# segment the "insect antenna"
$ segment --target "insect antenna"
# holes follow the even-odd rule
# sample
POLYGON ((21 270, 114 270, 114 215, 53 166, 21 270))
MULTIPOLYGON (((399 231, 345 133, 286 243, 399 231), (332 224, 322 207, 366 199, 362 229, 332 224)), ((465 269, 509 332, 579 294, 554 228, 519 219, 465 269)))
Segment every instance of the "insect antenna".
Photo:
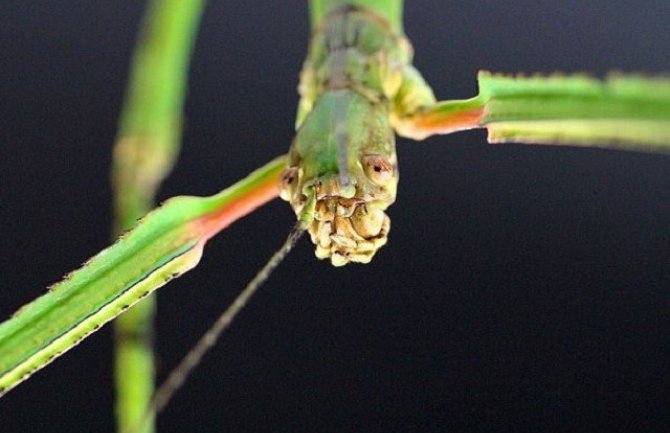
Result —
POLYGON ((303 221, 299 221, 290 232, 285 242, 273 255, 264 266, 239 294, 232 303, 219 317, 182 359, 178 365, 170 372, 166 380, 160 385, 135 428, 123 433, 131 433, 141 431, 150 418, 155 416, 163 410, 171 400, 176 392, 181 388, 190 375, 202 360, 204 356, 216 343, 223 332, 227 329, 238 314, 242 310, 249 300, 294 247, 306 230, 307 224, 303 221))

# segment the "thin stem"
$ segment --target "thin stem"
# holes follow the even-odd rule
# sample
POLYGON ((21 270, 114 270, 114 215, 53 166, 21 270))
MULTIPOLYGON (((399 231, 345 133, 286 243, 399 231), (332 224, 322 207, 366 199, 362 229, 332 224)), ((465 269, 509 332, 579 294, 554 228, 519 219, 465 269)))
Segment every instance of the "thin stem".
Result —
MULTIPOLYGON (((202 0, 152 0, 148 5, 132 65, 126 99, 119 125, 119 131, 114 151, 112 174, 115 199, 115 217, 113 238, 135 225, 136 221, 154 206, 156 192, 162 181, 170 172, 180 148, 182 115, 190 55, 204 4, 202 0)), ((138 421, 154 390, 153 318, 156 307, 155 298, 150 296, 115 322, 115 358, 116 412, 118 428, 121 431, 138 421)), ((156 429, 151 416, 141 433, 151 433, 156 429)))

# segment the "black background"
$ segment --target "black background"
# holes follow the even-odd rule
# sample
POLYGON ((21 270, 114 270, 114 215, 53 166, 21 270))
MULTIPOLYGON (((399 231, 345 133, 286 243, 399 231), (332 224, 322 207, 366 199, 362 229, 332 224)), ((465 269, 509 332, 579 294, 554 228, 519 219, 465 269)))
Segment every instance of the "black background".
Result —
MULTIPOLYGON (((389 242, 370 265, 336 268, 317 260, 305 239, 248 307, 158 421, 161 432, 400 431, 669 431, 670 323, 670 159, 666 156, 591 149, 486 144, 482 130, 419 142, 398 141, 401 175, 398 201, 390 210, 393 224, 389 242)), ((0 316, 4 318, 107 244, 110 223, 108 175, 110 152, 142 2, 135 0, 3 0, 0 4, 1 263, 0 316)), ((670 4, 667 0, 625 1, 603 0, 442 2, 425 0, 406 2, 406 31, 416 47, 416 62, 440 97, 460 98, 475 95, 477 69, 513 72, 590 71, 601 76, 608 70, 659 72, 670 69, 670 4)), ((216 1, 209 2, 193 61, 183 154, 160 196, 213 194, 287 149, 292 136, 298 74, 306 48, 308 32, 306 1, 216 1)), ((277 200, 229 229, 211 242, 199 268, 159 291, 159 374, 163 376, 283 241, 294 218, 287 204, 277 200)), ((110 327, 105 328, 0 400, 1 432, 113 432, 110 327)))

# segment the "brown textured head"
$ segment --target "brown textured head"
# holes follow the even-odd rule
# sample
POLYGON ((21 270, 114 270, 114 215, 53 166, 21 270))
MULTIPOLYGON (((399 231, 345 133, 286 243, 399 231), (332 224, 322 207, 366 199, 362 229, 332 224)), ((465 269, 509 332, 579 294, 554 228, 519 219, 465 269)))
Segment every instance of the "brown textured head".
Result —
POLYGON ((379 248, 386 243, 390 227, 390 220, 384 210, 395 201, 398 178, 398 171, 395 150, 395 138, 389 124, 387 108, 379 104, 372 104, 366 99, 354 92, 345 90, 333 95, 323 95, 298 131, 289 154, 289 166, 282 176, 281 197, 290 202, 296 214, 300 217, 309 212, 311 221, 308 229, 316 248, 316 256, 322 259, 330 259, 333 265, 341 266, 350 262, 368 263, 379 248), (338 150, 335 127, 332 121, 333 105, 346 102, 346 163, 338 163, 338 150), (346 164, 345 177, 340 172, 340 166, 346 164), (311 202, 314 209, 308 209, 311 202))

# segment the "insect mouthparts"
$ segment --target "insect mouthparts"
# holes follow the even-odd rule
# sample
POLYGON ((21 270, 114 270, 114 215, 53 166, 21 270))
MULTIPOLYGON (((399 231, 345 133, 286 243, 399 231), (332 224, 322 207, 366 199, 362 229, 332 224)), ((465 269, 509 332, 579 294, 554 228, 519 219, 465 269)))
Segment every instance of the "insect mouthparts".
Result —
POLYGON ((377 209, 371 205, 337 197, 330 197, 317 202, 314 219, 308 228, 312 241, 316 246, 315 255, 321 259, 329 259, 334 266, 342 266, 350 262, 369 263, 378 249, 386 244, 390 227, 390 219, 383 210, 377 209))

